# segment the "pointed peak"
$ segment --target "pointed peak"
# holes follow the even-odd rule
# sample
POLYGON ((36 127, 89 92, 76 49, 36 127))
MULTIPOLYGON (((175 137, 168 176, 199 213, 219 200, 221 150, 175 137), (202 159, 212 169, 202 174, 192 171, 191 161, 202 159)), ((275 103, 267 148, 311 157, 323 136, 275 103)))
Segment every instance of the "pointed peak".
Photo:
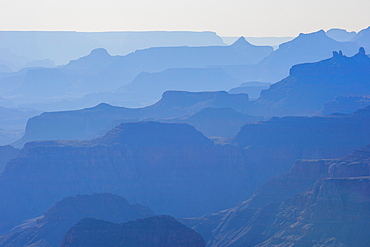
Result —
POLYGON ((236 41, 230 46, 239 46, 252 45, 245 39, 246 38, 242 36, 240 37, 239 37, 237 41, 236 41))

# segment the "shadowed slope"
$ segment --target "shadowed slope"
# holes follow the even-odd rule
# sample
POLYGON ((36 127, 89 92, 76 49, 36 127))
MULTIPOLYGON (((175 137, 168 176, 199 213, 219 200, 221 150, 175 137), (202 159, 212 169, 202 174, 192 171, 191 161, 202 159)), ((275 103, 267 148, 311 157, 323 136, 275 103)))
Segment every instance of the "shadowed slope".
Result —
POLYGON ((43 216, 35 219, 35 225, 30 227, 24 226, 14 229, 15 233, 0 237, 0 246, 14 247, 19 246, 60 246, 63 237, 70 228, 80 220, 86 217, 92 217, 117 223, 120 223, 135 219, 148 217, 155 214, 147 207, 139 204, 131 204, 122 197, 107 193, 87 195, 79 195, 75 197, 70 197, 63 199, 50 208, 43 216))
POLYGON ((172 247, 176 246, 189 247, 201 247, 205 246, 203 238, 193 230, 188 228, 169 216, 155 216, 150 218, 142 219, 121 224, 116 224, 91 218, 83 219, 70 229, 63 239, 62 247, 71 247, 76 246, 80 247, 117 246, 131 246, 144 247, 148 246, 157 247, 172 247))

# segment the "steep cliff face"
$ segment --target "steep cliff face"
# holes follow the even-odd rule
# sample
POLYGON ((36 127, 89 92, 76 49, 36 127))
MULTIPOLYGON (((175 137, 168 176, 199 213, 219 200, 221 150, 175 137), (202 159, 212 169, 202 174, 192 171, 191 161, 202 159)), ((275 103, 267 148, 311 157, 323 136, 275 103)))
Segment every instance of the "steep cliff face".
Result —
POLYGON ((287 172, 291 164, 297 159, 320 159, 337 158, 346 155, 355 150, 367 145, 370 139, 369 123, 370 119, 370 107, 367 107, 350 114, 335 114, 327 116, 307 117, 293 117, 273 118, 270 120, 257 123, 245 124, 239 133, 233 140, 237 145, 244 148, 245 155, 249 164, 255 164, 255 166, 263 174, 270 172, 277 174, 287 172))
POLYGON ((107 193, 89 195, 79 195, 75 197, 68 197, 58 202, 47 211, 43 216, 36 219, 33 227, 21 226, 12 230, 15 232, 0 238, 0 246, 15 246, 43 246, 45 247, 60 246, 63 237, 70 228, 80 220, 86 217, 92 217, 117 223, 125 222, 131 220, 153 216, 154 214, 148 207, 138 204, 131 204, 122 197, 107 193))
POLYGON ((16 157, 19 153, 19 149, 17 149, 9 145, 5 145, 7 146, 0 146, 0 174, 4 169, 4 168, 7 163, 7 162, 16 157))
POLYGON ((142 247, 146 246, 161 247, 171 247, 175 246, 194 247, 204 247, 205 243, 201 235, 183 225, 170 216, 156 216, 120 224, 114 224, 110 222, 98 220, 91 218, 86 218, 80 221, 70 229, 64 237, 61 247, 71 247, 76 246, 80 247, 109 246, 133 246, 142 247))
POLYGON ((323 115, 327 115, 335 113, 342 113, 347 114, 355 111, 359 109, 364 108, 370 105, 370 96, 366 95, 364 96, 347 96, 337 97, 333 100, 325 104, 321 113, 323 115))
POLYGON ((272 234, 267 240, 256 246, 270 246, 274 245, 285 246, 361 246, 368 246, 370 239, 368 232, 370 225, 369 221, 370 217, 370 177, 363 177, 361 178, 331 178, 319 180, 312 189, 295 197, 281 205, 275 217, 275 221, 267 230, 267 235, 272 234))
POLYGON ((282 246, 366 246, 369 242, 368 234, 370 213, 370 161, 370 146, 356 151, 346 157, 330 160, 307 160, 297 161, 288 174, 276 176, 259 189, 255 193, 250 199, 229 210, 197 219, 183 221, 206 237, 207 246, 271 246, 275 245, 282 246))
POLYGON ((362 47, 359 52, 352 57, 346 57, 340 52, 335 52, 332 58, 315 63, 294 65, 291 69, 289 76, 281 81, 271 85, 269 89, 261 91, 261 97, 256 101, 254 110, 275 116, 292 115, 314 115, 319 113, 323 107, 323 105, 338 96, 361 96, 370 94, 370 69, 370 59, 365 53, 362 47))
POLYGON ((231 206, 251 194, 256 187, 251 181, 243 157, 237 148, 229 145, 223 146, 216 145, 191 126, 184 124, 169 124, 150 122, 122 124, 101 138, 90 141, 55 141, 33 142, 27 143, 21 152, 20 156, 9 163, 0 179, 1 187, 6 189, 0 191, 1 203, 0 216, 3 230, 16 224, 23 220, 41 215, 48 208, 54 203, 64 197, 78 193, 85 194, 96 192, 109 192, 124 196, 130 201, 150 206, 157 213, 165 213, 180 217, 201 215, 208 212, 217 211, 231 206), (224 200, 219 198, 228 198, 224 200))

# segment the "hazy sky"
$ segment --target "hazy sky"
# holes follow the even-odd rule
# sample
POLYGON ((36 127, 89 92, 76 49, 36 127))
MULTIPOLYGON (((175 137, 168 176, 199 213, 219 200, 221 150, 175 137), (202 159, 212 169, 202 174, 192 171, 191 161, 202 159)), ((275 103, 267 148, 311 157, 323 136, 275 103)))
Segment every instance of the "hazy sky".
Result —
POLYGON ((302 32, 309 32, 336 27, 357 31, 370 26, 370 0, 103 0, 0 0, 0 30, 64 30, 87 31, 132 31, 155 30, 188 30, 201 31, 205 30, 214 31, 223 36, 295 36, 302 32))

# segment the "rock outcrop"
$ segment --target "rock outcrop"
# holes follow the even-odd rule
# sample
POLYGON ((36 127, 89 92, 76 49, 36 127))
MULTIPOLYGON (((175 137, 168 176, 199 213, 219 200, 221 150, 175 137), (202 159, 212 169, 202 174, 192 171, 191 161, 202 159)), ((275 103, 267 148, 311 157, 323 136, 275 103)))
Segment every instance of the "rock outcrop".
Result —
POLYGON ((238 134, 232 141, 244 150, 246 161, 249 165, 249 167, 253 167, 257 178, 266 177, 267 174, 274 176, 278 174, 287 172, 294 161, 298 159, 324 159, 337 158, 347 154, 368 144, 370 139, 369 123, 370 119, 370 107, 367 107, 350 114, 334 114, 326 116, 306 117, 293 117, 273 118, 269 120, 256 123, 250 123, 243 126, 238 134))
POLYGON ((342 50, 345 54, 354 55, 359 47, 357 44, 350 42, 338 42, 328 37, 323 30, 312 33, 304 34, 302 33, 294 39, 285 43, 281 44, 277 50, 260 62, 261 65, 264 65, 264 73, 265 71, 264 81, 269 81, 274 82, 282 79, 287 76, 291 67, 297 64, 314 62, 329 58, 333 50, 342 50))
POLYGON ((255 104, 256 111, 260 110, 260 115, 284 116, 289 115, 317 115, 322 109, 324 104, 332 100, 339 96, 362 96, 370 94, 370 59, 365 53, 362 47, 357 54, 351 57, 344 56, 341 52, 334 52, 332 58, 315 63, 302 64, 296 65, 291 68, 289 77, 270 86, 269 90, 263 90, 260 97, 255 104))
POLYGON ((144 247, 148 246, 157 247, 171 247, 175 246, 192 247, 204 247, 205 243, 201 235, 183 225, 170 216, 162 215, 164 216, 156 216, 120 224, 114 224, 110 222, 88 218, 83 219, 70 229, 63 239, 62 247, 87 247, 110 246, 131 246, 144 247))

